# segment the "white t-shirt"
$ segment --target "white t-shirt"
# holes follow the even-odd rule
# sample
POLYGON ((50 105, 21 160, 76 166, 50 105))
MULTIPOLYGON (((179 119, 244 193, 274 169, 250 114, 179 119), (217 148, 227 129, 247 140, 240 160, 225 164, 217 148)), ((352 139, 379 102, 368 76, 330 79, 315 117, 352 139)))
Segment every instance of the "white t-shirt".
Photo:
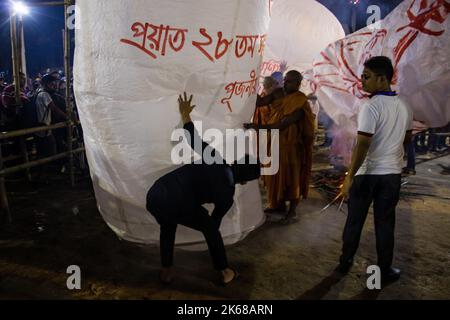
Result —
MULTIPOLYGON (((52 101, 50 94, 42 90, 37 93, 36 102, 37 119, 39 123, 47 125, 51 125, 51 113, 50 106, 49 106, 52 101)), ((38 136, 43 137, 47 136, 52 132, 48 131, 42 131, 44 132, 39 132, 35 134, 38 136)))
POLYGON ((356 174, 357 175, 373 175, 400 174, 402 169, 404 151, 403 146, 406 131, 412 129, 412 113, 410 109, 398 96, 376 95, 361 107, 358 117, 358 132, 373 134, 371 144, 364 162, 356 174))

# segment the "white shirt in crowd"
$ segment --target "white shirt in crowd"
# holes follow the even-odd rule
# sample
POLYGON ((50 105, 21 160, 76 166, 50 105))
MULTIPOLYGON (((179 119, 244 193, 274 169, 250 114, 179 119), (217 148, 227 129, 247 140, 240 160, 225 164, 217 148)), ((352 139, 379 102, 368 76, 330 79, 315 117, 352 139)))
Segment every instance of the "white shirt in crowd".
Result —
MULTIPOLYGON (((37 119, 40 124, 50 125, 51 123, 51 111, 50 106, 49 106, 52 101, 50 94, 40 89, 40 90, 37 94, 36 101, 37 115, 37 119)), ((43 137, 47 136, 52 132, 50 131, 44 131, 42 132, 36 133, 37 136, 43 137)))
POLYGON ((398 96, 380 95, 376 95, 361 107, 358 117, 358 132, 373 134, 370 147, 364 162, 356 174, 357 175, 375 175, 400 174, 402 169, 404 150, 403 144, 406 132, 412 129, 412 112, 405 102, 401 100, 398 96))

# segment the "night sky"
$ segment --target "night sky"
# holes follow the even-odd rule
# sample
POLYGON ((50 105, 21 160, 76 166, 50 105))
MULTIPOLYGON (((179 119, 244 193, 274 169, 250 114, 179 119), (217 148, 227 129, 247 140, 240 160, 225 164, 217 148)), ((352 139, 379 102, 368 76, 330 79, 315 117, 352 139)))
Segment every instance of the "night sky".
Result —
MULTIPOLYGON (((33 75, 47 68, 63 68, 63 40, 62 31, 64 27, 64 12, 63 7, 48 7, 44 8, 33 8, 31 14, 25 17, 25 34, 28 74, 33 75)), ((321 3, 334 13, 343 26, 346 33, 350 33, 366 26, 366 21, 368 17, 366 10, 369 5, 378 5, 381 9, 381 18, 383 18, 403 0, 360 0, 356 8, 356 30, 352 30, 351 19, 353 6, 349 0, 318 0, 321 3)), ((0 0, 0 71, 6 72, 8 79, 12 73, 11 64, 11 55, 9 21, 9 0, 0 0)), ((44 2, 49 0, 29 0, 26 2, 44 2)))

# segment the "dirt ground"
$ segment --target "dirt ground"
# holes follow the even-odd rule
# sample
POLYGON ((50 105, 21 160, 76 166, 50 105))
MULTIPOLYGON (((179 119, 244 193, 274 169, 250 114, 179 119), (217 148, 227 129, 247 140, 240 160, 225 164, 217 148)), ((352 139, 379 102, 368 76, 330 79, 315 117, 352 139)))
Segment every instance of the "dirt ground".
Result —
MULTIPOLYGON (((237 244, 227 247, 229 262, 239 270, 241 278, 225 288, 214 286, 215 275, 207 252, 195 252, 175 249, 175 280, 170 286, 163 286, 157 279, 159 267, 159 252, 157 247, 142 246, 120 240, 106 225, 98 212, 89 178, 78 176, 76 187, 70 188, 67 177, 55 177, 49 186, 37 186, 20 180, 8 182, 7 189, 14 220, 11 225, 3 221, 0 226, 0 299, 450 299, 450 176, 438 164, 450 166, 450 154, 441 157, 420 155, 416 175, 408 178, 397 210, 396 241, 394 264, 402 270, 402 279, 380 290, 366 290, 366 267, 376 263, 375 239, 372 215, 368 216, 353 269, 345 278, 338 277, 332 272, 337 263, 341 245, 341 237, 346 215, 333 207, 322 213, 317 212, 328 203, 317 189, 311 189, 311 197, 298 207, 299 221, 289 225, 280 225, 275 217, 269 217, 264 225, 237 244), (68 290, 66 286, 67 275, 66 270, 69 265, 80 265, 82 276, 81 290, 68 290)), ((321 149, 316 155, 315 171, 322 168, 326 159, 326 149, 321 149)))

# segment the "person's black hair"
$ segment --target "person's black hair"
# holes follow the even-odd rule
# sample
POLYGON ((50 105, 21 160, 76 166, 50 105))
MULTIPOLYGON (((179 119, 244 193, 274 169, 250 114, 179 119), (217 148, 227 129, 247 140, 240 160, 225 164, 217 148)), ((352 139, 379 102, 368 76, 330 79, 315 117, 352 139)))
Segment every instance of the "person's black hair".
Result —
POLYGON ((52 75, 50 74, 46 74, 42 77, 41 82, 44 85, 46 85, 54 81, 57 81, 58 79, 52 75))
POLYGON ((368 68, 369 69, 376 74, 379 75, 385 76, 389 82, 391 82, 394 74, 394 69, 391 61, 388 57, 384 56, 376 56, 369 59, 364 63, 364 67, 368 68))
POLYGON ((257 159, 247 154, 240 160, 235 162, 231 165, 233 173, 235 179, 235 183, 240 183, 249 181, 257 179, 260 177, 261 168, 260 163, 257 159))

